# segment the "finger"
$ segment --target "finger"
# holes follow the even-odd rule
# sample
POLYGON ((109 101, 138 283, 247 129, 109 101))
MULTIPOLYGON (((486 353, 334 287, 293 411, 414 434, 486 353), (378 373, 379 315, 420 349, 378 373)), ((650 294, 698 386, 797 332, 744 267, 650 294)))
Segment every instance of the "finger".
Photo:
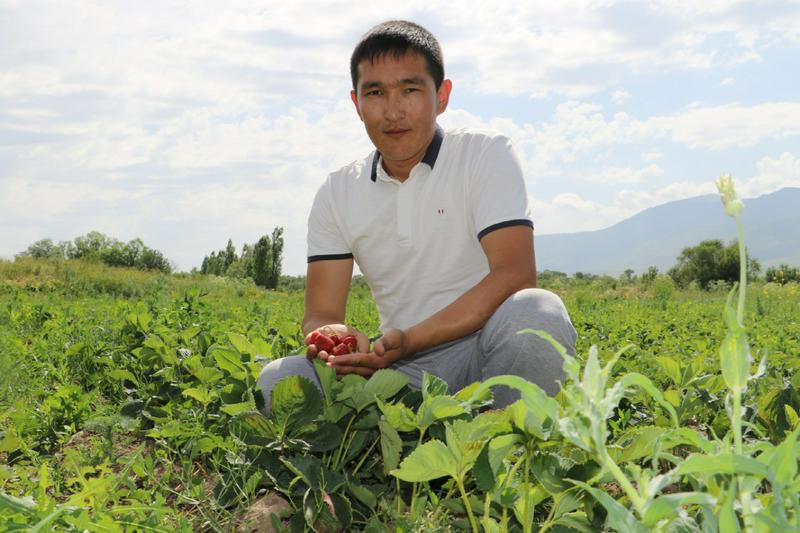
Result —
POLYGON ((356 332, 357 346, 357 351, 360 352, 365 353, 369 352, 369 338, 364 334, 360 332, 356 332))
POLYGON ((317 348, 315 344, 308 344, 307 347, 306 354, 308 355, 312 355, 316 356, 317 352, 317 348))
POLYGON ((375 369, 367 367, 361 366, 333 366, 329 364, 331 366, 335 369, 337 376, 342 376, 350 374, 355 374, 360 375, 366 377, 371 376, 375 371, 375 369))
POLYGON ((323 351, 318 352, 317 357, 318 358, 326 362, 327 362, 330 356, 329 356, 328 352, 327 352, 323 350, 323 351))

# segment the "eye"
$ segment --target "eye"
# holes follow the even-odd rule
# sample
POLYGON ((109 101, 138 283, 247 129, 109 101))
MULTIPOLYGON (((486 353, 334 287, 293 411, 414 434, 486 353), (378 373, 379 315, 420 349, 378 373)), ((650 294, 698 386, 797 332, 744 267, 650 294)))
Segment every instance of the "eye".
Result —
POLYGON ((370 90, 365 93, 365 96, 377 96, 382 94, 382 91, 375 89, 371 90, 370 90))

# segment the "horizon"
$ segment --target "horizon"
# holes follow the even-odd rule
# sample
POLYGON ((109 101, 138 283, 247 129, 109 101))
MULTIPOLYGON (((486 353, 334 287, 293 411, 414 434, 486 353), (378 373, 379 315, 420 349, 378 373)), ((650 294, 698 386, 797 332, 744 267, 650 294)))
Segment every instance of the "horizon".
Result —
POLYGON ((51 1, 0 4, 0 42, 4 48, 0 84, 0 257, 11 259, 39 239, 70 240, 94 230, 125 242, 138 237, 187 272, 232 239, 237 250, 278 226, 285 227, 284 273, 304 275, 306 218, 316 189, 330 172, 373 151, 350 102, 349 54, 361 35, 375 23, 392 18, 411 19, 430 29, 442 44, 447 77, 455 83, 449 109, 439 118, 443 127, 489 127, 512 137, 522 161, 537 236, 606 229, 653 206, 715 192, 714 181, 721 173, 733 174, 741 197, 751 198, 800 184, 800 73, 793 67, 800 47, 800 7, 795 3, 722 0, 713 3, 613 2, 594 7, 581 2, 481 4, 458 12, 442 1, 371 4, 368 9, 339 2, 324 10, 309 2, 270 5, 242 0, 232 8, 196 6, 191 10, 152 2, 67 6, 51 1))

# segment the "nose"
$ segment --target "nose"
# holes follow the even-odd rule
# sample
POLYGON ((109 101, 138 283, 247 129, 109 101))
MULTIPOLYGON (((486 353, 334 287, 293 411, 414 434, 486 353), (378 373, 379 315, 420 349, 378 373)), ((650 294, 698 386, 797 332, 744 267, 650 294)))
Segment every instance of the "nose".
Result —
POLYGON ((405 113, 405 109, 404 102, 400 94, 396 91, 391 91, 388 95, 386 106, 384 112, 385 119, 391 122, 397 121, 403 118, 405 113))

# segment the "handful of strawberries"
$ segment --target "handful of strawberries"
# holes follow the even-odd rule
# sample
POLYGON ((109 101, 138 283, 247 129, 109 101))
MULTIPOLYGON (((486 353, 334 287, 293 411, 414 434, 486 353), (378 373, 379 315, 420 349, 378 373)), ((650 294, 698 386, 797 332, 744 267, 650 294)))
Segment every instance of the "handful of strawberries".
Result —
POLYGON ((344 355, 356 352, 357 342, 356 338, 351 335, 346 336, 342 338, 335 332, 328 336, 318 331, 314 331, 309 335, 308 344, 315 344, 318 353, 324 351, 331 355, 344 355))

